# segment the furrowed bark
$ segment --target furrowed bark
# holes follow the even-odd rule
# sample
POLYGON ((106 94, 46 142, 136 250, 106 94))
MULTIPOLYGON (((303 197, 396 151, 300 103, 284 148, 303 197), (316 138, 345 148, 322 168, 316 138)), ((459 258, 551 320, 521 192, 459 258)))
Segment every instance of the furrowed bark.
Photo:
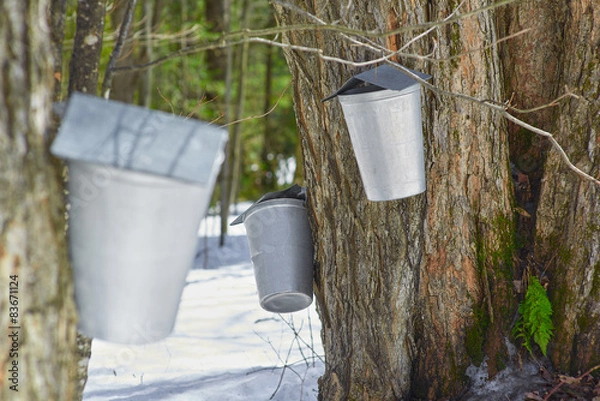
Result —
POLYGON ((76 313, 73 297, 73 289, 65 239, 65 213, 61 178, 47 151, 46 134, 49 127, 53 80, 52 50, 46 15, 49 5, 47 1, 25 2, 14 0, 0 3, 0 85, 0 164, 0 316, 3 338, 0 342, 0 380, 0 400, 73 400, 82 399, 77 380, 76 313), (17 288, 18 292, 10 291, 14 297, 9 299, 9 288, 17 288), (9 285, 9 281, 18 282, 17 287, 9 285))
MULTIPOLYGON (((596 185, 580 179, 565 168, 557 152, 550 152, 545 166, 538 212, 536 254, 549 276, 549 294, 554 310, 553 322, 556 327, 555 335, 549 346, 552 361, 560 370, 575 375, 600 363, 600 189, 596 185)), ((574 89, 580 97, 563 101, 557 109, 556 139, 560 142, 578 167, 595 177, 600 177, 600 71, 600 56, 597 50, 600 45, 600 5, 593 1, 568 2, 567 18, 564 27, 564 62, 561 70, 562 84, 574 89)))
MULTIPOLYGON (((311 220, 315 239, 317 266, 315 286, 323 328, 322 336, 326 355, 326 372, 320 382, 320 398, 324 400, 362 399, 444 398, 459 393, 466 384, 465 369, 471 363, 480 363, 488 356, 492 371, 502 356, 506 322, 511 313, 511 264, 514 244, 510 178, 505 124, 501 117, 472 103, 425 93, 424 132, 426 137, 428 184, 427 194, 403 200, 377 203, 366 200, 341 110, 336 101, 319 102, 360 69, 321 60, 313 55, 289 50, 285 53, 293 75, 296 115, 301 136, 306 180, 310 191, 311 220)), ((437 57, 459 56, 438 66, 404 64, 433 74, 435 86, 479 97, 502 99, 502 80, 497 49, 462 54, 496 41, 493 12, 462 20, 459 26, 446 26, 433 32, 437 57)), ((350 8, 334 1, 325 6, 298 1, 292 4, 326 22, 338 21, 356 29, 380 30, 445 18, 454 11, 454 5, 443 2, 433 8, 426 2, 353 2, 350 8)), ((291 32, 285 37, 290 43, 322 49, 322 53, 358 62, 375 58, 372 52, 325 31, 291 32)), ((314 22, 288 7, 277 7, 284 24, 314 22)), ((380 41, 394 51, 413 38, 399 35, 380 41)), ((427 54, 434 44, 430 39, 412 44, 410 50, 427 54)), ((484 6, 483 2, 466 2, 465 11, 484 6)))

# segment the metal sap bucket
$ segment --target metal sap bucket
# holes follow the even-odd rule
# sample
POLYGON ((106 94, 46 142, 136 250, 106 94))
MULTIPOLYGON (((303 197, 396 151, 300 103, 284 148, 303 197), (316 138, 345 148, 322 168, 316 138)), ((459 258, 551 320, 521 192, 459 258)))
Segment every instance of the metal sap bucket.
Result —
POLYGON ((71 99, 61 130, 52 147, 53 153, 66 159, 69 169, 69 215, 68 226, 70 259, 72 263, 76 305, 79 313, 79 328, 87 336, 124 344, 140 344, 158 341, 169 335, 174 327, 182 291, 197 248, 197 231, 210 201, 219 166, 222 162, 226 133, 219 129, 206 127, 192 121, 183 122, 170 116, 162 116, 164 124, 156 125, 157 132, 151 135, 146 121, 156 112, 95 98, 77 96, 71 99), (120 135, 119 145, 128 144, 113 163, 105 163, 112 147, 116 148, 113 135, 120 135), (80 117, 93 124, 100 118, 111 132, 108 138, 104 131, 91 125, 82 133, 80 117), (169 168, 170 173, 151 171, 137 167, 146 163, 153 169, 169 168), (186 143, 185 149, 202 149, 185 156, 180 143, 186 143), (111 124, 111 118, 120 119, 118 123, 111 124), (132 141, 123 141, 128 134, 132 141), (187 177, 197 177, 194 182, 187 177), (181 162, 186 168, 179 168, 181 162))
POLYGON ((133 344, 153 342, 168 336, 174 325, 181 295, 188 271, 193 262, 197 246, 197 231, 211 195, 210 189, 162 177, 76 161, 69 161, 69 196, 82 204, 71 204, 76 208, 69 221, 70 255, 74 271, 75 295, 79 311, 79 328, 86 335, 115 342, 133 344), (98 176, 108 177, 106 183, 93 195, 88 186, 98 176))
POLYGON ((309 306, 313 298, 313 248, 311 232, 304 200, 296 198, 272 198, 258 201, 231 225, 243 222, 246 229, 258 293, 260 306, 267 311, 278 313, 287 313, 299 311, 309 306))
MULTIPOLYGON (((426 188, 420 93, 420 83, 392 67, 384 65, 355 76, 330 98, 337 96, 342 107, 364 187, 368 199, 374 201, 384 201, 409 197, 424 192, 426 188)), ((426 74, 416 73, 424 78, 429 78, 426 74)))

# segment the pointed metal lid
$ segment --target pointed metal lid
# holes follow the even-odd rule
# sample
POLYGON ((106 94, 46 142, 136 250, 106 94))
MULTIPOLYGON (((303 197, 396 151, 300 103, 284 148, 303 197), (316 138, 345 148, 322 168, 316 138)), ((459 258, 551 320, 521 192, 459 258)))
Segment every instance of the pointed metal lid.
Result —
POLYGON ((247 215, 261 203, 268 200, 285 198, 292 199, 298 199, 306 202, 306 187, 302 187, 295 183, 294 185, 284 190, 275 192, 270 192, 264 195, 257 201, 236 218, 229 226, 232 226, 243 223, 247 215))
POLYGON ((186 119, 167 113, 114 101, 109 101, 98 97, 76 93, 70 97, 66 113, 56 138, 51 147, 51 152, 57 157, 113 166, 119 168, 169 177, 200 184, 208 184, 216 175, 224 158, 224 147, 228 138, 227 131, 217 126, 191 119, 186 119))
MULTIPOLYGON (((344 83, 336 92, 321 101, 325 102, 339 95, 343 95, 347 92, 353 90, 366 83, 366 84, 374 86, 376 90, 385 89, 400 91, 404 90, 418 83, 416 80, 399 70, 389 65, 385 64, 363 72, 354 76, 344 83)), ((430 75, 409 69, 414 74, 425 80, 431 79, 430 75)))

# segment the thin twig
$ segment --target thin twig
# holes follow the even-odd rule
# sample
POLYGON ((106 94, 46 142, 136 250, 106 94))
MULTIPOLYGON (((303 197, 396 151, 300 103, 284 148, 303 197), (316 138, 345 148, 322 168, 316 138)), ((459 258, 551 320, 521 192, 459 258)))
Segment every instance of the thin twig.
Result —
POLYGON ((161 91, 159 87, 156 87, 157 91, 162 99, 169 105, 171 109, 171 113, 174 114, 175 114, 175 111, 173 106, 169 99, 164 96, 161 91))
POLYGON ((453 93, 439 88, 432 85, 401 65, 391 61, 387 62, 419 82, 426 88, 436 93, 461 99, 479 104, 501 113, 506 119, 536 134, 547 138, 551 144, 559 153, 568 167, 585 180, 590 181, 596 185, 600 186, 600 180, 599 180, 584 172, 573 164, 564 150, 551 133, 531 125, 512 115, 508 112, 505 105, 495 101, 478 99, 469 95, 453 93))
MULTIPOLYGON (((557 385, 547 394, 543 400, 544 401, 548 401, 552 395, 553 394, 560 389, 565 382, 566 381, 562 381, 557 385)), ((600 365, 598 365, 590 369, 583 374, 576 378, 574 379, 578 381, 582 379, 593 372, 594 371, 598 369, 600 369, 600 365)))
MULTIPOLYGON (((290 45, 263 38, 261 36, 270 36, 291 32, 324 30, 361 37, 383 38, 398 34, 439 27, 454 23, 466 18, 477 15, 489 10, 513 3, 518 0, 504 0, 496 3, 448 18, 441 21, 405 26, 390 31, 380 32, 358 30, 341 25, 331 24, 324 25, 311 23, 307 24, 280 26, 255 30, 246 29, 223 34, 213 41, 187 47, 143 64, 117 67, 112 70, 116 72, 139 70, 143 70, 157 66, 171 59, 210 50, 238 45, 247 42, 266 43, 277 47, 290 48, 297 50, 322 54, 321 50, 307 47, 290 45)), ((385 58, 364 63, 356 63, 344 60, 346 64, 361 66, 373 64, 384 61, 385 58)), ((405 58, 428 59, 421 56, 410 54, 401 54, 405 58)), ((289 8, 294 6, 275 0, 276 4, 289 8)), ((326 57, 331 61, 336 61, 339 59, 326 57)), ((314 20, 319 18, 307 13, 314 20)), ((297 9, 305 13, 303 10, 297 9)))
MULTIPOLYGON (((288 326, 293 332, 296 340, 300 341, 312 352, 313 356, 316 356, 320 361, 324 363, 324 361, 319 354, 315 351, 314 347, 307 343, 299 334, 299 330, 296 330, 293 324, 290 324, 290 322, 286 320, 280 315, 280 318, 281 316, 283 322, 287 324, 288 326)), ((301 350, 301 354, 304 356, 303 352, 301 350)), ((312 333, 311 331, 311 335, 312 337, 312 333)))
POLYGON ((190 119, 200 107, 205 106, 205 105, 213 102, 217 98, 213 98, 209 100, 205 101, 205 95, 202 95, 201 99, 200 99, 195 107, 187 114, 186 119, 190 119))
POLYGON ((279 350, 276 349, 272 342, 268 339, 266 339, 258 333, 259 332, 254 331, 255 334, 264 341, 268 343, 277 356, 277 357, 281 363, 284 368, 287 367, 299 377, 301 376, 293 369, 292 369, 288 363, 291 352, 293 348, 293 340, 288 349, 288 352, 285 361, 282 359, 279 350))
POLYGON ((237 124, 248 120, 251 120, 263 118, 267 116, 273 112, 278 106, 282 100, 285 94, 291 85, 291 81, 283 90, 280 95, 275 104, 266 112, 261 114, 249 116, 235 121, 233 121, 223 125, 223 127, 227 127, 231 125, 237 124))
POLYGON ((550 102, 543 105, 537 106, 533 108, 525 109, 521 109, 511 106, 509 102, 505 107, 509 110, 521 114, 525 114, 537 112, 547 108, 554 107, 558 106, 560 101, 566 98, 571 98, 580 99, 581 97, 572 92, 566 85, 565 88, 565 93, 550 102))
POLYGON ((503 111, 504 117, 510 121, 536 134, 544 137, 548 139, 553 147, 557 150, 569 168, 581 177, 599 186, 600 186, 600 180, 599 180, 584 172, 573 164, 568 156, 560 144, 559 144, 551 133, 538 128, 531 125, 513 116, 509 113, 507 111, 503 111))

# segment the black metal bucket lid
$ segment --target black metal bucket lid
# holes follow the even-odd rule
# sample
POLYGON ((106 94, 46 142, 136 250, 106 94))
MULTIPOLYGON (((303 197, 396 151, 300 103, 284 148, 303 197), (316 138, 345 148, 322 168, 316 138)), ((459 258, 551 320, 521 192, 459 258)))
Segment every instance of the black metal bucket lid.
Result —
MULTIPOLYGON (((398 91, 404 90, 418 82, 413 78, 398 69, 386 64, 384 64, 358 74, 354 76, 344 83, 336 92, 322 100, 324 102, 332 99, 339 95, 358 93, 373 90, 381 90, 386 89, 398 91), (367 86, 363 89, 358 89, 365 86, 367 86)), ((427 74, 406 68, 411 72, 424 80, 428 80, 432 77, 427 74)))
POLYGON ((229 226, 232 226, 243 223, 247 215, 255 208, 261 203, 269 200, 286 198, 297 199, 301 200, 305 202, 307 198, 306 195, 306 187, 302 187, 295 183, 294 185, 282 191, 270 192, 264 195, 257 201, 233 221, 229 226))

